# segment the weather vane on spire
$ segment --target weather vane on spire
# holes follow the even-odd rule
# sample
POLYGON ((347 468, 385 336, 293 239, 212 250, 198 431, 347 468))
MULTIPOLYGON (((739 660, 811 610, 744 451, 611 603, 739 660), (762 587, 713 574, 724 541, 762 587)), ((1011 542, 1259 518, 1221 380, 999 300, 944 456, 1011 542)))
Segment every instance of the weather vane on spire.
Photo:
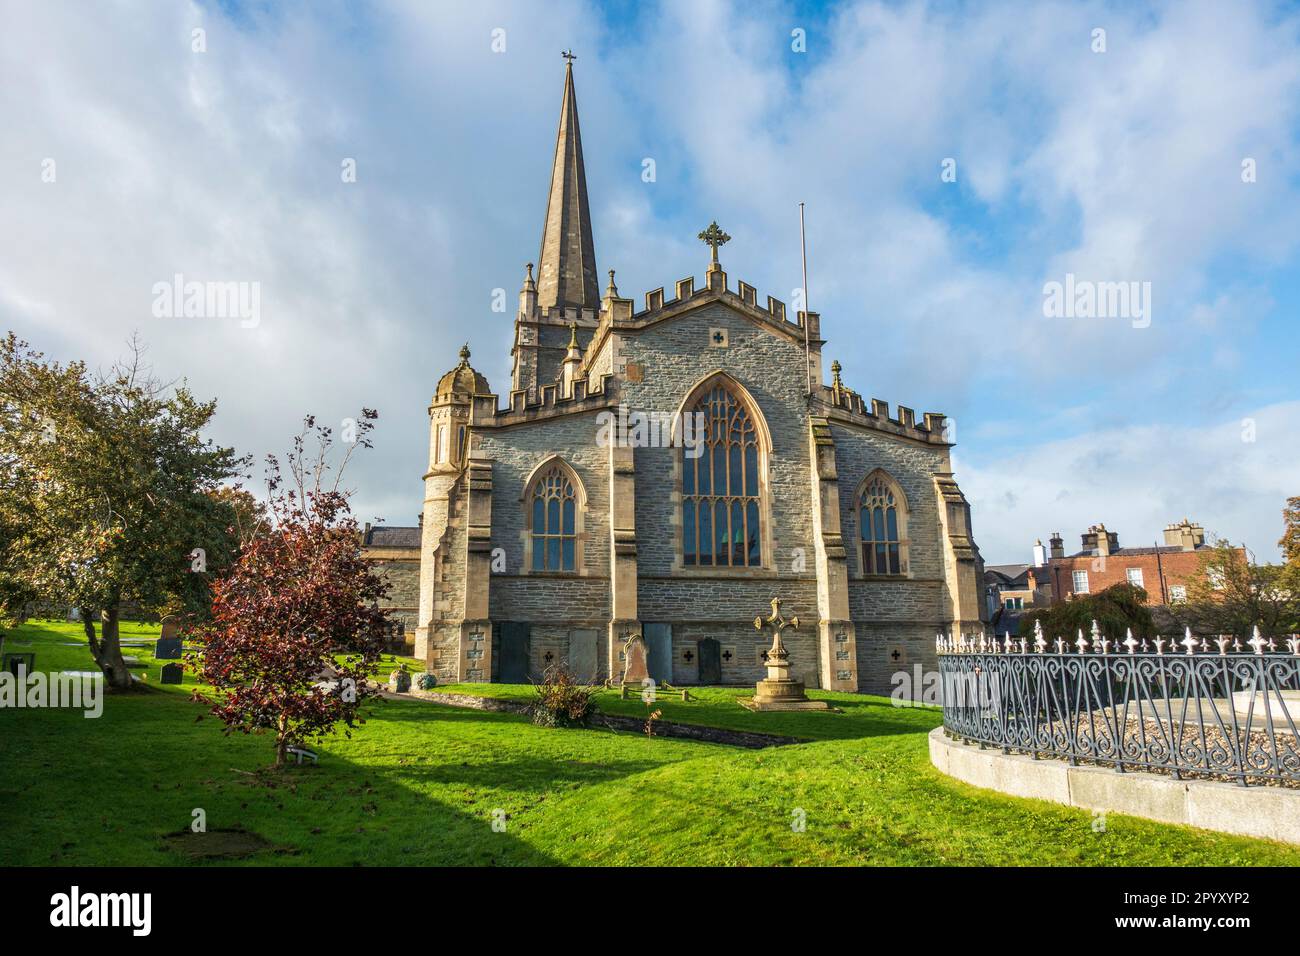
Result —
POLYGON ((566 59, 570 65, 575 58, 576 60, 576 55, 572 53, 571 48, 562 52, 562 58, 566 59))

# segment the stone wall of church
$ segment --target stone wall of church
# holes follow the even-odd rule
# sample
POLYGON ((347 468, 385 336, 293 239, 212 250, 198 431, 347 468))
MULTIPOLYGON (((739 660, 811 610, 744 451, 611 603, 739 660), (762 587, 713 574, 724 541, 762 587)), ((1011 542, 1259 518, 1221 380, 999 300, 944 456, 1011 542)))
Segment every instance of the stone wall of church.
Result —
POLYGON ((764 643, 751 624, 755 615, 769 613, 772 596, 782 597, 785 617, 799 616, 806 622, 804 632, 790 634, 793 669, 817 686, 817 594, 813 555, 803 345, 772 335, 723 304, 714 304, 686 316, 622 339, 618 361, 641 365, 641 381, 624 381, 620 393, 630 410, 675 414, 690 391, 708 374, 721 368, 742 384, 757 402, 773 441, 768 470, 772 569, 753 569, 740 577, 676 569, 680 545, 680 448, 636 448, 638 579, 638 609, 642 621, 673 624, 673 681, 686 684, 698 682, 698 640, 716 638, 723 648, 722 683, 750 683, 766 675, 754 647, 764 643), (725 328, 728 347, 714 347, 711 331, 725 328))
POLYGON ((884 434, 835 423, 831 429, 835 440, 842 531, 848 555, 850 613, 856 624, 859 689, 865 692, 889 694, 892 675, 920 662, 926 670, 938 667, 933 645, 935 633, 945 628, 944 543, 933 479, 934 473, 949 468, 945 450, 884 434), (855 500, 862 480, 877 468, 883 469, 898 483, 907 499, 909 577, 895 580, 863 580, 855 500))
POLYGON ((380 606, 388 610, 390 620, 400 622, 408 635, 412 635, 417 624, 419 600, 419 559, 417 550, 409 559, 375 559, 372 564, 372 569, 389 584, 389 594, 380 602, 380 606))
MULTIPOLYGON (((772 509, 771 541, 777 574, 790 575, 801 552, 807 568, 812 568, 812 522, 809 504, 809 472, 803 345, 761 329, 725 305, 717 303, 622 340, 619 359, 643 366, 643 380, 622 382, 619 392, 631 410, 675 413, 690 390, 709 372, 722 368, 745 387, 760 406, 774 445, 768 464, 772 509), (728 348, 713 347, 710 332, 715 327, 727 330, 728 348)), ((653 576, 671 573, 679 545, 680 511, 671 494, 681 488, 676 466, 682 452, 673 448, 637 448, 637 529, 639 574, 653 576)), ((642 607, 643 619, 651 611, 642 607)))
POLYGON ((519 581, 514 593, 524 600, 528 592, 540 588, 539 602, 560 579, 528 575, 525 568, 526 503, 523 499, 526 481, 535 468, 553 454, 558 454, 578 475, 586 495, 587 506, 583 528, 583 558, 580 577, 589 579, 595 591, 606 590, 609 572, 608 477, 608 449, 597 447, 598 416, 595 412, 559 416, 508 429, 480 429, 477 434, 476 452, 492 459, 492 547, 504 549, 506 570, 492 574, 492 599, 509 588, 508 582, 519 581))
MULTIPOLYGON (((802 343, 773 335, 719 302, 621 339, 616 359, 608 348, 592 369, 620 375, 620 398, 630 411, 674 415, 691 389, 718 368, 739 381, 757 402, 772 440, 767 477, 769 568, 719 573, 680 568, 680 448, 640 447, 634 450, 639 621, 672 624, 672 682, 690 685, 699 681, 698 642, 711 637, 722 645, 722 683, 747 684, 765 675, 761 655, 771 639, 754 631, 753 617, 767 614, 772 596, 782 597, 785 617, 799 616, 804 626, 786 635, 794 671, 811 686, 818 686, 817 604, 807 410, 802 343), (716 329, 725 329, 728 348, 711 345, 716 329), (624 378, 628 362, 638 367, 624 378)), ((533 674, 568 656, 573 631, 597 631, 597 678, 608 678, 610 601, 609 452, 597 444, 599 421, 595 412, 551 417, 513 428, 476 430, 474 453, 492 459, 492 547, 505 553, 505 568, 490 578, 489 612, 493 622, 530 622, 533 674), (557 453, 579 476, 586 496, 581 571, 577 577, 527 574, 525 483, 536 467, 557 453)), ((934 667, 933 636, 945 626, 945 549, 932 475, 948 469, 947 451, 869 429, 834 423, 842 528, 848 553, 850 615, 856 628, 859 690, 888 694, 892 675, 916 665, 934 667), (902 487, 908 504, 909 578, 901 580, 861 580, 855 497, 863 477, 879 466, 902 487)), ((452 580, 464 580, 465 529, 453 520, 448 560, 452 580)))
POLYGON ((548 664, 567 656, 569 632, 580 628, 599 631, 598 658, 603 668, 598 678, 607 677, 605 636, 610 614, 608 571, 610 558, 608 450, 597 445, 598 420, 595 412, 541 420, 526 426, 502 430, 481 429, 477 450, 493 460, 492 547, 504 550, 505 570, 492 573, 489 590, 489 615, 494 622, 514 621, 530 623, 531 672, 538 676, 548 664), (574 470, 582 483, 586 498, 580 573, 577 577, 525 573, 525 536, 527 532, 525 485, 534 468, 556 453, 574 470), (552 661, 544 659, 549 651, 552 661))

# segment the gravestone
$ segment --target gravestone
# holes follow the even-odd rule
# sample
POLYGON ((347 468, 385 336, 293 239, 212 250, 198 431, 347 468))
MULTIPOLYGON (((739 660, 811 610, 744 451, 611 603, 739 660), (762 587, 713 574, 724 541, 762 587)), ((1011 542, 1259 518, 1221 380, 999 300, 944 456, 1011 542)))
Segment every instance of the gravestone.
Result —
POLYGON ((624 649, 625 662, 623 680, 623 684, 639 686, 650 676, 648 671, 646 642, 641 635, 634 635, 627 642, 624 649))
POLYGON ((647 664, 650 677, 660 684, 671 683, 673 675, 672 626, 666 623, 645 623, 644 628, 644 638, 647 650, 647 664))
POLYGON ((10 651, 0 656, 0 670, 12 674, 17 677, 34 673, 35 652, 16 652, 10 651))
POLYGON ((698 642, 698 655, 699 683, 707 685, 715 685, 722 683, 721 654, 720 643, 716 639, 707 638, 698 642))
POLYGON ((182 681, 183 670, 181 664, 170 663, 163 665, 161 672, 161 683, 165 685, 169 684, 180 685, 182 681))
POLYGON ((571 673, 580 681, 586 683, 594 682, 597 675, 597 644, 598 634, 594 629, 573 630, 569 634, 569 645, 567 657, 567 666, 571 673))
POLYGON ((527 683, 530 671, 530 658, 531 638, 530 625, 525 622, 502 622, 500 634, 501 638, 499 653, 497 657, 498 681, 502 683, 521 684, 527 683))
POLYGON ((162 620, 162 632, 156 643, 154 653, 156 659, 165 660, 181 659, 182 655, 182 640, 179 635, 179 625, 173 616, 169 615, 162 620))

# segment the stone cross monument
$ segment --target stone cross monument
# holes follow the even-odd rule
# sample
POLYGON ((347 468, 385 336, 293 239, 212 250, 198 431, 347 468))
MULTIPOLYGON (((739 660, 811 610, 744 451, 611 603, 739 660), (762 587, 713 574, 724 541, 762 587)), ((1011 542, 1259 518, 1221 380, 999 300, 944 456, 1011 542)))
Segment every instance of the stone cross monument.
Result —
POLYGON ((766 666, 767 678, 757 682, 755 696, 751 698, 740 698, 742 705, 754 711, 828 710, 827 702, 807 699, 805 692, 804 683, 789 676, 789 653, 782 642, 781 634, 787 628, 798 630, 799 622, 797 616, 787 620, 780 613, 781 599, 774 597, 771 602, 771 614, 766 620, 760 615, 754 619, 754 628, 761 633, 765 625, 770 626, 773 632, 773 643, 767 654, 766 666))

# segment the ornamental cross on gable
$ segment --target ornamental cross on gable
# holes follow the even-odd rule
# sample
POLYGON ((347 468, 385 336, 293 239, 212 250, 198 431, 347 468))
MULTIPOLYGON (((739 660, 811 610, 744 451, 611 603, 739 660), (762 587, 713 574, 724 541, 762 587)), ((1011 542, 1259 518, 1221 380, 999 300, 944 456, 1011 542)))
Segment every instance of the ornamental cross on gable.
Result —
POLYGON ((710 246, 712 253, 712 264, 717 265, 719 261, 718 256, 718 248, 732 238, 718 226, 715 220, 704 230, 699 233, 698 238, 710 246))

